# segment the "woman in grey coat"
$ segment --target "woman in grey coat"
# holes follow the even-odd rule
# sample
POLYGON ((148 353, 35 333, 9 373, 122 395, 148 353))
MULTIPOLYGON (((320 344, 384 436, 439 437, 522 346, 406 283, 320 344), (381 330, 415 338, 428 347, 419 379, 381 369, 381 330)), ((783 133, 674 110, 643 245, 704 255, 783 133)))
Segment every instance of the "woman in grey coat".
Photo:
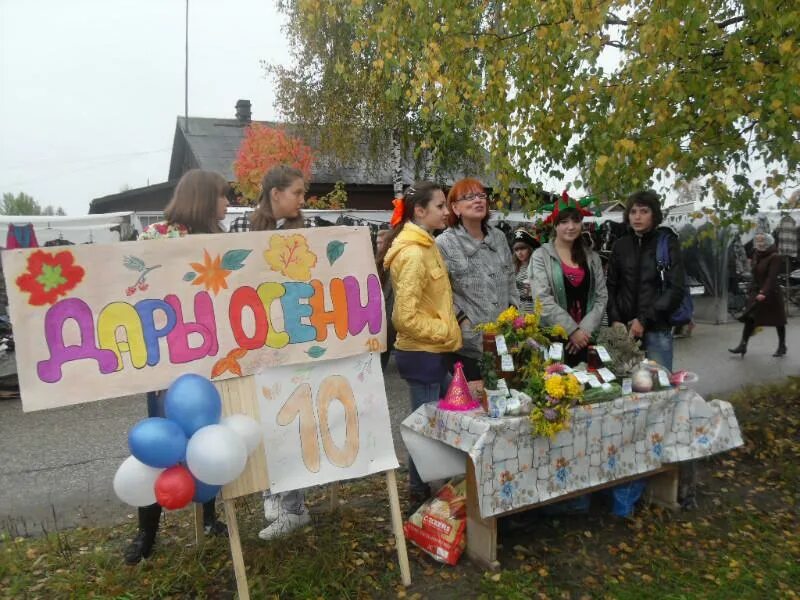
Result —
POLYGON ((500 313, 511 305, 519 307, 519 295, 516 287, 512 255, 506 238, 498 229, 488 226, 489 215, 487 195, 479 180, 467 178, 456 182, 447 195, 449 229, 437 237, 436 242, 447 265, 452 287, 456 314, 462 333, 463 347, 456 355, 457 360, 461 360, 467 380, 476 380, 481 378, 478 362, 482 354, 482 334, 474 329, 477 325, 496 320, 500 313))
POLYGON ((578 208, 567 207, 554 214, 554 239, 535 251, 529 265, 529 277, 534 298, 541 303, 543 324, 547 326, 561 325, 570 337, 566 345, 565 362, 572 366, 587 359, 587 349, 591 336, 600 325, 608 299, 605 277, 599 255, 585 246, 581 235, 583 215, 578 208))

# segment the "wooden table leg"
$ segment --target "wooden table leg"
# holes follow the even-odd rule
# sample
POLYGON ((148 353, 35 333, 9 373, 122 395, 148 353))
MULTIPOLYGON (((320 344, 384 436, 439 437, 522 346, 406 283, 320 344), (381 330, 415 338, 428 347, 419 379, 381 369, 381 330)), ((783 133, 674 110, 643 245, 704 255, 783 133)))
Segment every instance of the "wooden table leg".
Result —
POLYGON ((652 504, 666 508, 670 510, 676 510, 680 508, 678 500, 679 470, 677 464, 665 471, 649 478, 647 490, 647 500, 652 504))
POLYGON ((470 457, 466 457, 467 506, 467 522, 466 527, 467 543, 466 552, 468 557, 484 568, 497 571, 501 566, 497 560, 497 520, 493 517, 481 519, 478 501, 479 495, 474 466, 470 457))

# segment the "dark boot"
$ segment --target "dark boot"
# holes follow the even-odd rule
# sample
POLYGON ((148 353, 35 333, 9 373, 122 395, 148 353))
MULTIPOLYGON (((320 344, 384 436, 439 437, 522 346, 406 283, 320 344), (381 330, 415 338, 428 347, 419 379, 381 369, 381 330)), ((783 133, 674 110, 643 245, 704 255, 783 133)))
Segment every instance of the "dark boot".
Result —
POLYGON ((785 356, 787 351, 787 347, 785 341, 785 337, 786 333, 785 326, 777 326, 777 331, 779 339, 779 345, 777 350, 773 355, 773 357, 781 357, 785 356))
POLYGON ((734 348, 729 348, 728 351, 733 354, 740 354, 743 358, 746 353, 749 339, 752 334, 755 328, 751 321, 746 321, 744 327, 741 340, 738 346, 734 348))
POLYGON ((126 564, 133 565, 137 564, 144 558, 148 558, 152 553, 159 524, 162 510, 161 506, 157 504, 138 508, 139 531, 137 535, 128 547, 124 550, 124 559, 126 564))
POLYGON ((228 530, 225 524, 220 521, 216 518, 216 514, 215 499, 213 499, 203 504, 203 513, 204 533, 207 535, 221 536, 228 537, 228 530))

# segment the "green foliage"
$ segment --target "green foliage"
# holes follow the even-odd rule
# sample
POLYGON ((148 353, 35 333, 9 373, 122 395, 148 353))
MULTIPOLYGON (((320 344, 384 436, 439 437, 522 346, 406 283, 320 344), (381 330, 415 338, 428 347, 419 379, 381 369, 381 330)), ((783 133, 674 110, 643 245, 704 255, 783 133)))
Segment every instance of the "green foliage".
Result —
POLYGON ((790 4, 728 0, 689 0, 669 3, 573 0, 497 2, 338 0, 282 0, 296 64, 290 69, 272 68, 278 79, 278 103, 288 115, 325 127, 329 143, 354 145, 356 132, 371 128, 380 133, 398 129, 430 151, 435 161, 445 160, 455 146, 474 156, 481 145, 490 151, 490 168, 505 195, 511 182, 529 182, 532 170, 560 179, 569 168, 581 173, 582 186, 600 196, 619 198, 635 190, 673 179, 700 180, 719 210, 740 215, 754 210, 765 191, 781 195, 800 165, 800 10, 790 4), (750 168, 764 163, 773 171, 759 182, 750 180, 750 168))
POLYGON ((496 371, 495 357, 494 353, 484 352, 481 357, 479 362, 479 366, 485 390, 496 390, 498 383, 498 375, 496 371))
POLYGON ((66 214, 61 206, 54 208, 51 204, 43 207, 30 196, 22 192, 16 195, 9 193, 4 193, 0 205, 0 214, 4 215, 45 216, 63 216, 66 214))
POLYGON ((320 197, 313 196, 307 199, 305 204, 306 208, 323 210, 324 209, 337 210, 347 207, 348 197, 345 187, 345 182, 341 181, 337 181, 334 185, 334 189, 320 197))

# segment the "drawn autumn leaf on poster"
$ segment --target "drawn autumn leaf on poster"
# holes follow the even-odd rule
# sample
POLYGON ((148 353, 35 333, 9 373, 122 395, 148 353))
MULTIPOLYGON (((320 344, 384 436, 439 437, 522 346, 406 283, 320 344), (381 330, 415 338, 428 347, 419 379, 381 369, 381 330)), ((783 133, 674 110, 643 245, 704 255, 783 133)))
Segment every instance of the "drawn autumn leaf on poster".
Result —
POLYGON ((211 290, 216 296, 221 289, 227 289, 227 277, 232 271, 224 267, 222 258, 218 254, 213 260, 206 249, 204 252, 203 263, 189 263, 194 271, 186 273, 183 278, 184 281, 189 281, 194 285, 204 285, 206 290, 211 290))
POLYGON ((237 376, 242 376, 243 374, 238 360, 247 354, 247 350, 243 348, 236 348, 231 351, 223 358, 217 361, 212 368, 211 375, 211 379, 218 377, 228 371, 237 376))
POLYGON ((277 271, 294 280, 303 281, 311 279, 311 270, 317 263, 317 256, 309 249, 306 238, 298 233, 289 236, 273 235, 270 239, 269 249, 264 252, 263 257, 273 271, 277 271))
POLYGON ((330 265, 334 265, 332 264, 341 257, 344 252, 346 243, 338 240, 334 240, 328 243, 326 251, 328 260, 330 265))
POLYGON ((52 255, 39 249, 29 255, 27 261, 27 271, 17 277, 16 282, 19 289, 30 294, 28 303, 33 306, 53 305, 60 296, 65 296, 67 292, 76 287, 83 279, 85 272, 82 267, 74 264, 75 258, 71 251, 62 251, 52 255))

